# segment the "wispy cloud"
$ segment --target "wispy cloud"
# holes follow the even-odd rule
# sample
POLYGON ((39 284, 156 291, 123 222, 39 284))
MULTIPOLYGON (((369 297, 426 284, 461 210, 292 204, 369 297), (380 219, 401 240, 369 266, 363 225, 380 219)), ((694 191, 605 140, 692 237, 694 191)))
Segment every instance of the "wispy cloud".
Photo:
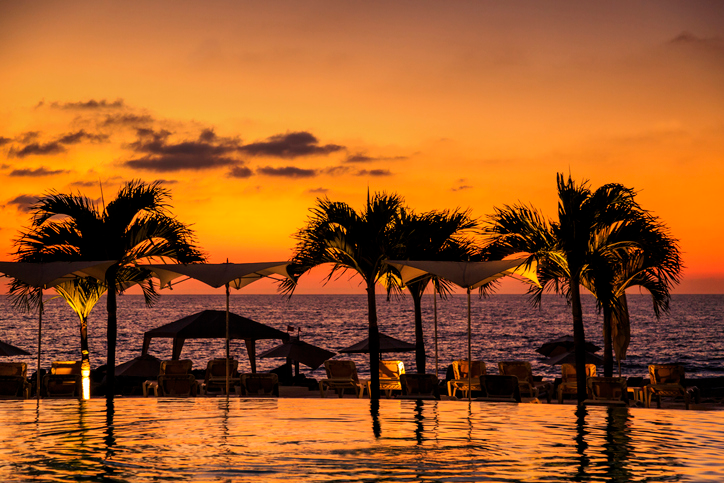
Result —
POLYGON ((38 168, 34 169, 25 168, 21 169, 16 169, 10 172, 9 176, 14 177, 41 177, 54 175, 59 174, 69 173, 69 170, 54 170, 43 167, 38 168))
POLYGON ((366 154, 358 153, 359 154, 349 155, 344 162, 349 163, 368 163, 378 161, 401 161, 409 158, 406 156, 371 156, 366 154))
POLYGON ((360 170, 355 174, 358 176, 370 176, 377 177, 388 176, 393 175, 391 171, 387 169, 374 169, 370 170, 360 170))
POLYGON ((278 168, 267 166, 265 167, 258 168, 257 173, 263 175, 279 177, 298 178, 308 178, 316 176, 317 172, 312 169, 305 169, 292 166, 279 167, 278 168))
POLYGON ((235 166, 230 169, 227 175, 228 177, 235 178, 247 178, 252 177, 253 173, 251 169, 245 166, 235 166))
POLYGON ((34 142, 39 136, 39 132, 28 132, 21 135, 18 140, 21 144, 26 143, 21 147, 15 147, 11 148, 9 154, 15 157, 21 158, 32 155, 53 155, 65 152, 67 146, 85 142, 98 143, 107 141, 109 136, 105 134, 87 132, 81 128, 81 130, 61 135, 53 140, 45 143, 34 142))
MULTIPOLYGON (((110 102, 105 99, 97 100, 91 99, 87 101, 73 102, 64 102, 66 103, 55 102, 51 103, 50 107, 54 108, 74 110, 84 110, 111 109, 117 109, 125 107, 124 99, 117 99, 114 101, 110 102)), ((45 104, 41 101, 38 105, 38 107, 42 106, 45 104)))
POLYGON ((22 194, 8 201, 6 205, 12 205, 16 206, 19 211, 25 212, 29 212, 32 206, 37 202, 40 197, 38 196, 26 194, 22 194))

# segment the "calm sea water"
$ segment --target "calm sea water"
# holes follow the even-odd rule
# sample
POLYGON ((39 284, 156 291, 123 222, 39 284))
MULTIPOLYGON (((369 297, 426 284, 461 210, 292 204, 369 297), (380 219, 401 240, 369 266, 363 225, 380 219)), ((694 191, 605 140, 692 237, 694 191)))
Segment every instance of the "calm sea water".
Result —
POLYGON ((653 410, 630 408, 593 408, 576 410, 573 405, 504 404, 452 401, 421 401, 381 400, 378 406, 365 399, 278 399, 212 398, 173 399, 161 398, 118 398, 109 406, 101 399, 80 402, 76 400, 0 401, 0 480, 9 482, 44 481, 144 482, 149 481, 256 482, 336 481, 371 482, 459 482, 672 481, 685 482, 724 481, 724 460, 720 457, 724 439, 724 425, 720 412, 653 410))
MULTIPOLYGON (((629 299, 633 337, 621 371, 627 376, 646 375, 648 364, 674 362, 684 364, 690 377, 724 376, 724 295, 678 295, 673 297, 671 313, 656 321, 648 296, 632 294, 629 299)), ((530 360, 536 373, 552 377, 559 374, 560 368, 545 365, 535 349, 548 340, 572 333, 570 310, 563 299, 553 295, 545 297, 541 308, 532 308, 525 295, 495 295, 482 301, 475 295, 472 300, 473 358, 487 361, 490 373, 497 373, 497 361, 508 359, 530 360)), ((288 325, 300 327, 303 340, 335 352, 367 337, 367 301, 364 295, 298 295, 289 299, 275 295, 248 295, 235 293, 230 297, 232 311, 284 331, 288 325)), ((119 298, 119 328, 117 362, 121 363, 140 354, 144 331, 205 309, 225 309, 224 295, 185 296, 181 295, 163 295, 155 307, 147 308, 141 296, 123 296, 119 298)), ((77 318, 61 298, 47 300, 44 320, 42 361, 46 368, 52 360, 79 360, 79 334, 77 318)), ((464 294, 438 301, 438 334, 440 373, 453 360, 467 358, 467 303, 464 294)), ((34 355, 14 359, 28 362, 28 368, 34 370, 37 344, 37 314, 24 314, 13 311, 6 298, 0 299, 0 339, 26 349, 34 355)), ((409 296, 391 300, 378 296, 379 331, 414 343, 413 308, 409 296)), ((105 298, 91 312, 89 328, 92 367, 97 367, 105 362, 105 298)), ((223 340, 187 340, 181 357, 193 359, 195 368, 204 368, 209 358, 224 357, 223 340)), ((584 315, 587 339, 602 347, 602 317, 596 312, 594 298, 584 296, 584 315)), ((429 373, 434 371, 433 305, 431 294, 423 300, 423 316, 429 373)), ((162 359, 171 357, 170 340, 153 339, 151 353, 162 359)), ((249 371, 249 365, 243 341, 232 341, 232 352, 240 361, 240 371, 249 371)), ((403 360, 408 371, 415 371, 414 352, 385 355, 403 360)), ((354 359, 362 376, 368 374, 367 355, 342 355, 354 359)), ((259 370, 272 369, 285 361, 277 359, 262 359, 257 362, 259 370)), ((258 341, 257 353, 280 343, 275 341, 258 341)), ((323 368, 306 374, 320 378, 323 368)))

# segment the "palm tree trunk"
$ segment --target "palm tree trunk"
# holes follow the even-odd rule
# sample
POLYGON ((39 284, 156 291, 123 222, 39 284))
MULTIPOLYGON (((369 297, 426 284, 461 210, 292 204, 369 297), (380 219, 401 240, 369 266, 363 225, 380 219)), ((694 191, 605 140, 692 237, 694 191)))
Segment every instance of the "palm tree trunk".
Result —
POLYGON ((613 377, 613 355, 612 332, 612 319, 613 313, 610 307, 604 306, 603 334, 604 342, 604 361, 603 365, 605 377, 613 377))
POLYGON ((81 355, 81 359, 83 367, 90 367, 89 354, 88 331, 88 323, 87 318, 80 317, 80 335, 81 355))
POLYGON ((379 377, 379 362, 380 356, 379 335, 376 308, 376 300, 374 276, 370 276, 367 282, 368 306, 370 363, 370 398, 373 400, 379 400, 380 396, 379 377))
POLYGON ((421 300, 422 296, 417 286, 410 286, 410 293, 413 299, 414 309, 415 336, 416 354, 416 371, 421 374, 426 374, 426 356, 424 344, 424 338, 422 322, 421 300))
POLYGON ((570 271, 571 273, 570 284, 574 339, 577 380, 577 398, 579 406, 587 397, 585 362, 585 333, 582 315, 582 311, 578 271, 572 267, 570 271))
POLYGON ((116 278, 118 267, 114 265, 107 270, 106 275, 106 282, 108 287, 107 294, 107 310, 108 314, 107 331, 107 351, 106 374, 106 398, 113 398, 115 393, 115 374, 116 352, 117 328, 117 310, 116 287, 116 278))

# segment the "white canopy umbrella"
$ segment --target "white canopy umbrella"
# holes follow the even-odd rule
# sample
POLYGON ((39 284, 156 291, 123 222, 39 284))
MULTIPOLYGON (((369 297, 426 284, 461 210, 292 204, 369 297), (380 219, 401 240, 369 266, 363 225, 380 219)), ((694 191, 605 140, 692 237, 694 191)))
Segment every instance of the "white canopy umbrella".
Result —
POLYGON ((40 398, 40 376, 42 321, 43 304, 42 300, 43 290, 77 278, 92 277, 100 281, 105 281, 105 272, 116 261, 87 261, 85 262, 52 262, 42 263, 20 262, 0 262, 0 272, 6 276, 14 278, 23 282, 30 286, 39 288, 40 294, 38 337, 37 387, 37 397, 40 398))
POLYGON ((214 288, 225 286, 226 296, 226 394, 229 395, 229 375, 230 369, 229 365, 230 351, 229 322, 229 306, 230 286, 238 290, 260 279, 277 275, 293 280, 287 272, 288 262, 227 263, 209 264, 204 263, 183 265, 184 264, 146 264, 138 266, 152 271, 159 280, 161 287, 171 287, 172 280, 184 276, 198 280, 214 288))
MULTIPOLYGON (((425 261, 389 260, 385 262, 397 269, 400 273, 403 283, 428 275, 433 275, 447 280, 467 290, 468 318, 468 367, 472 368, 471 341, 471 301, 470 296, 471 290, 508 275, 513 275, 539 285, 536 274, 536 266, 533 261, 529 262, 527 258, 517 258, 519 259, 478 262, 446 261, 425 261)), ((436 368, 437 374, 437 334, 435 334, 436 368)), ((468 370, 468 385, 471 386, 471 370, 468 370)), ((472 391, 467 391, 470 399, 472 391)))

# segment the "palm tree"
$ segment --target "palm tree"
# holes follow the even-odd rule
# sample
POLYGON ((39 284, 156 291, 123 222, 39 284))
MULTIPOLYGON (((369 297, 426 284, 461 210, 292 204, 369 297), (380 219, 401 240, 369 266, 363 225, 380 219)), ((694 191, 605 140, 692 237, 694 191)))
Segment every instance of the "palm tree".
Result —
MULTIPOLYGON (((127 267, 137 261, 152 258, 168 259, 182 263, 203 261, 203 256, 194 244, 193 233, 189 228, 170 214, 168 202, 172 194, 157 182, 148 184, 139 180, 134 180, 121 187, 115 199, 100 209, 88 198, 79 194, 64 194, 54 191, 39 199, 32 209, 33 216, 31 227, 16 242, 16 254, 19 260, 30 262, 101 260, 114 260, 114 264, 107 270, 105 284, 108 289, 107 304, 108 317, 107 328, 107 395, 113 397, 115 389, 115 374, 117 323, 117 293, 123 290, 123 283, 128 281, 127 267)), ((86 298, 96 296, 90 291, 82 295, 86 298)), ((23 288, 18 286, 16 294, 20 294, 23 288)))
MULTIPOLYGON (((473 243, 467 236, 469 232, 477 227, 477 221, 471 218, 469 211, 456 210, 452 212, 447 211, 433 211, 418 215, 410 211, 403 211, 400 221, 401 239, 405 241, 400 246, 401 251, 395 255, 395 259, 404 260, 465 260, 473 254, 473 243)), ((424 292, 433 276, 428 274, 405 284, 413 298, 416 345, 416 368, 419 373, 426 373, 426 358, 422 320, 421 300, 424 292)), ((449 292, 449 284, 440 279, 436 282, 441 294, 449 292)), ((389 289, 395 288, 393 283, 389 289)))
POLYGON ((484 231, 489 237, 486 251, 497 256, 515 253, 525 253, 538 262, 541 287, 531 289, 536 303, 540 303, 542 292, 553 290, 567 295, 572 313, 579 403, 586 399, 585 360, 585 338, 580 293, 580 287, 584 280, 587 270, 597 254, 615 252, 623 253, 638 248, 636 233, 630 233, 631 237, 618 239, 615 245, 606 245, 608 232, 639 218, 643 212, 634 200, 635 192, 619 184, 607 184, 592 192, 586 182, 577 185, 569 175, 567 181, 562 174, 557 174, 558 201, 558 221, 548 221, 533 207, 517 206, 496 209, 484 231))
MULTIPOLYGON (((367 204, 361 212, 357 212, 344 202, 333 202, 326 198, 317 200, 306 225, 293 236, 297 242, 291 262, 291 270, 298 276, 318 265, 332 263, 332 268, 327 279, 350 270, 360 275, 366 284, 369 323, 371 395, 372 400, 379 399, 379 340, 376 307, 376 284, 389 269, 383 262, 393 253, 398 253, 401 243, 399 225, 404 202, 397 194, 376 193, 371 200, 368 193, 367 204)), ((295 285, 287 280, 281 284, 284 291, 291 294, 295 285)))
POLYGON ((670 236, 664 224, 656 217, 647 212, 637 212, 632 220, 601 233, 593 246, 590 262, 584 271, 583 284, 596 298, 598 307, 603 313, 604 357, 604 375, 608 377, 613 376, 613 354, 614 350, 619 361, 624 358, 630 336, 628 306, 626 300, 626 289, 637 286, 646 290, 650 293, 655 316, 659 318, 662 313, 669 313, 670 289, 679 282, 682 266, 677 240, 670 236), (622 250, 620 240, 636 240, 636 247, 631 247, 624 241, 622 250), (617 345, 612 342, 614 333, 619 335, 617 345))

